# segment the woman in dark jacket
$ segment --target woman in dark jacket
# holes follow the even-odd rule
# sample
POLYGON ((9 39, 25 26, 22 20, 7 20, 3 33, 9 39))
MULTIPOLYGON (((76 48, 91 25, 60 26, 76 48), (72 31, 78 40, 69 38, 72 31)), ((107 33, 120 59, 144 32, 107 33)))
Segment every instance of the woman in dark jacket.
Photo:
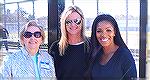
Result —
POLYGON ((89 79, 94 80, 125 80, 123 79, 129 80, 137 77, 137 73, 135 64, 134 59, 130 51, 124 42, 122 38, 119 30, 118 25, 115 19, 110 15, 106 14, 102 14, 102 15, 97 16, 94 21, 92 26, 91 43, 91 60, 89 69, 89 73, 90 77, 89 79))

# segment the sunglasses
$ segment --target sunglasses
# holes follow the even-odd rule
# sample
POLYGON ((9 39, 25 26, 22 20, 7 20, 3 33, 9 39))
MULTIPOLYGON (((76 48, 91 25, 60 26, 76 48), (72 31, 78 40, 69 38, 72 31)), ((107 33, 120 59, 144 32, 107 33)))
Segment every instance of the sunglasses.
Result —
POLYGON ((38 31, 33 33, 27 31, 22 35, 26 38, 28 38, 32 37, 33 34, 35 38, 39 38, 43 35, 40 34, 42 33, 38 31))
POLYGON ((81 24, 81 19, 77 19, 71 20, 67 19, 65 22, 65 24, 70 26, 72 23, 75 23, 77 26, 81 24))

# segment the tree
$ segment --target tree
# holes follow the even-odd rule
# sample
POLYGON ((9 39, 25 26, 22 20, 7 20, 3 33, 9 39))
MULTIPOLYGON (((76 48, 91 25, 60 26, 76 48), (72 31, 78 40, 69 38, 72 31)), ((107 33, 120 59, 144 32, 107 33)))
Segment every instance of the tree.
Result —
POLYGON ((27 21, 33 20, 36 18, 34 16, 30 14, 27 19, 29 20, 27 21))

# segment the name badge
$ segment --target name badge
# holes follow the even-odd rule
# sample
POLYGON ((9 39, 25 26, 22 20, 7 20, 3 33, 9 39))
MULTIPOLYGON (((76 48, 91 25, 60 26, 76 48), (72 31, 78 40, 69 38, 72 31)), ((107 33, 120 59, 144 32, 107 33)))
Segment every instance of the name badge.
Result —
POLYGON ((40 62, 41 68, 44 69, 48 69, 49 71, 50 68, 49 63, 45 62, 40 62))

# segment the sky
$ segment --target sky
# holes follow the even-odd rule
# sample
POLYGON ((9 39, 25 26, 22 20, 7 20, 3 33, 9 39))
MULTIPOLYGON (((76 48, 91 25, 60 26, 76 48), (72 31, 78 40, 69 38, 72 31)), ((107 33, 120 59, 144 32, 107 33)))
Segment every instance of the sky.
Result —
MULTIPOLYGON (((48 14, 48 6, 47 8, 48 4, 47 0, 38 0, 36 1, 35 2, 35 7, 34 5, 35 11, 35 17, 36 17, 39 18, 37 17, 47 16, 48 14)), ((19 7, 23 8, 23 11, 24 9, 27 13, 32 14, 33 13, 33 9, 32 2, 23 2, 25 3, 21 3, 20 2, 19 7)), ((14 4, 7 4, 6 6, 6 11, 7 9, 12 10, 10 12, 12 13, 16 10, 18 5, 16 3, 14 4)), ((16 2, 23 1, 25 0, 5 0, 6 2, 7 3, 16 2)), ((3 0, 0 0, 0 2, 2 2, 3 4, 3 0)))
MULTIPOLYGON (((99 11, 100 11, 104 13, 110 13, 111 15, 115 15, 126 14, 126 6, 125 1, 127 0, 99 0, 99 11)), ((97 0, 74 0, 75 5, 79 6, 82 9, 84 14, 86 15, 84 16, 91 17, 95 17, 97 13, 97 9, 96 2, 97 0), (86 3, 84 2, 86 1, 86 3)), ((47 1, 49 0, 36 0, 35 3, 35 16, 37 17, 41 17, 47 15, 48 15, 48 3, 47 1)), ((128 0, 129 3, 128 8, 129 6, 128 11, 129 15, 138 16, 139 16, 140 5, 139 0, 128 0)), ((32 7, 33 7, 31 2, 27 2, 25 3, 21 3, 19 6, 21 7, 29 13, 32 13, 33 12, 32 7)), ((17 8, 17 4, 8 4, 6 7, 6 8, 11 10, 11 12, 14 12, 17 8)), ((23 1, 25 0, 5 0, 6 2, 7 3, 12 2, 23 1)), ((65 0, 66 2, 66 7, 72 4, 71 0, 65 0)), ((150 16, 150 8, 147 8, 149 9, 148 12, 150 16)), ((0 0, 1 4, 2 2, 3 4, 4 0, 0 0)), ((148 3, 150 4, 150 1, 148 0, 149 1, 148 3)))
MULTIPOLYGON (((106 13, 113 15, 117 15, 124 14, 124 16, 127 12, 126 11, 126 0, 99 0, 98 7, 99 12, 106 13)), ((86 0, 86 3, 85 0, 74 0, 74 4, 79 6, 87 16, 91 16, 96 15, 97 11, 96 12, 97 7, 96 2, 98 0, 86 0)), ((131 15, 135 16, 139 16, 140 5, 139 0, 128 0, 128 8, 129 6, 128 10, 128 14, 131 15)), ((71 3, 71 0, 65 0, 67 1, 71 3)))

